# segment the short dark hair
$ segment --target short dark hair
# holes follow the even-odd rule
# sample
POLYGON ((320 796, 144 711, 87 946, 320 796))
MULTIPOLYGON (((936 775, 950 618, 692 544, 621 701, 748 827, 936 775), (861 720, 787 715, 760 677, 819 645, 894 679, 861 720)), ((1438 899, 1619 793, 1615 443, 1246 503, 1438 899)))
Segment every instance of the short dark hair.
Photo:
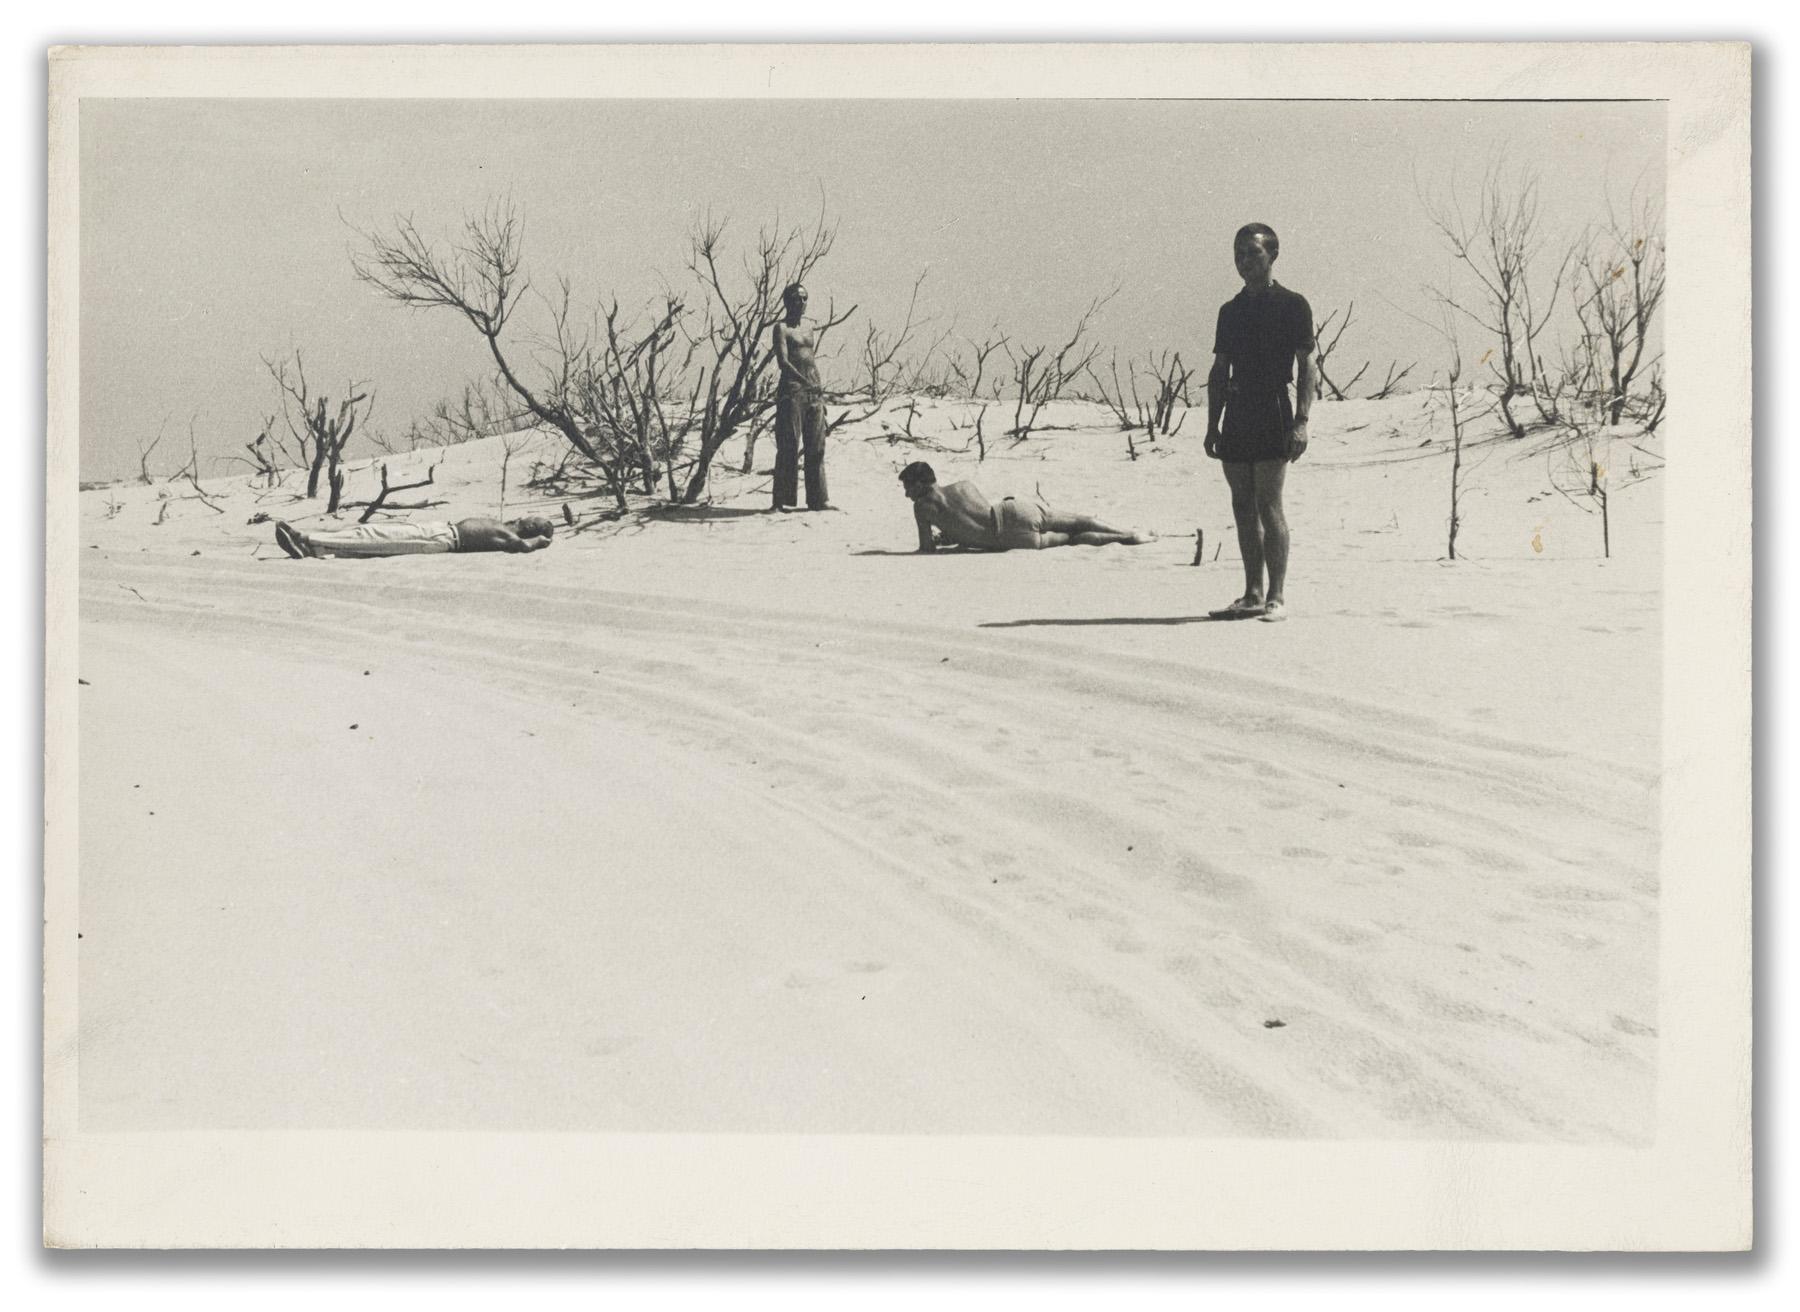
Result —
POLYGON ((782 296, 784 302, 794 299, 797 294, 804 293, 804 285, 800 282, 796 281, 789 284, 783 289, 782 296))
POLYGON ((1266 245, 1271 255, 1279 254, 1279 237, 1269 224, 1254 222, 1243 225, 1234 236, 1234 249, 1251 236, 1260 235, 1266 238, 1266 245))
POLYGON ((929 463, 922 461, 915 461, 905 467, 899 474, 899 479, 905 487, 916 483, 934 486, 937 480, 935 472, 929 463))
POLYGON ((549 520, 539 516, 525 516, 512 521, 511 527, 521 538, 540 537, 551 538, 554 533, 554 524, 549 520))

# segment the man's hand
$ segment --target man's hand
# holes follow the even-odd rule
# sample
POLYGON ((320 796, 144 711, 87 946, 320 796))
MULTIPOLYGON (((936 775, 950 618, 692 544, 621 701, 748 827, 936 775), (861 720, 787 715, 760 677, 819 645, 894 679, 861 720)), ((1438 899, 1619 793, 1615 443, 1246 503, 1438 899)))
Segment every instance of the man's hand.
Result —
POLYGON ((1309 443, 1308 420, 1304 417, 1298 417, 1292 422, 1288 446, 1288 459, 1290 463, 1298 460, 1305 452, 1309 443))
POLYGON ((1218 445, 1220 437, 1219 431, 1209 429, 1204 439, 1203 446, 1204 453, 1208 458, 1218 459, 1218 445))

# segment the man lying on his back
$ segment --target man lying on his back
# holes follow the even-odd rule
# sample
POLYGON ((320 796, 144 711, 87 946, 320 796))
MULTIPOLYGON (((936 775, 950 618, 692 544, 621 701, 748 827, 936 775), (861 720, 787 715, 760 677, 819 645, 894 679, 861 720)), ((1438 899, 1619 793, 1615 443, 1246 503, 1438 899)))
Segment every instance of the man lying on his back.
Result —
POLYGON ((446 521, 395 522, 351 525, 304 533, 285 522, 275 523, 276 542, 293 558, 339 557, 364 558, 455 552, 531 552, 550 546, 554 530, 551 522, 541 517, 529 516, 505 522, 483 517, 467 518, 453 523, 446 521))
POLYGON ((939 487, 933 467, 920 460, 909 465, 899 473, 907 497, 913 501, 920 552, 930 552, 942 546, 991 551, 1044 548, 1071 545, 1143 544, 1153 540, 1153 535, 1140 530, 1119 530, 1088 516, 1057 511, 1038 502, 1006 497, 997 505, 991 504, 976 485, 966 481, 939 487))

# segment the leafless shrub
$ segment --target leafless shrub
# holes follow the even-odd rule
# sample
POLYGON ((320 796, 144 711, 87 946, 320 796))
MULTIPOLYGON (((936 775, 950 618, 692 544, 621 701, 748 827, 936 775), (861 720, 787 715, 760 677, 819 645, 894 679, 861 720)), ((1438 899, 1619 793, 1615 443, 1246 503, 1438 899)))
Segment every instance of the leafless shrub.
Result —
POLYGON ((1565 435, 1551 450, 1549 473, 1552 487, 1567 500, 1585 513, 1598 513, 1601 521, 1604 557, 1610 558, 1610 525, 1608 479, 1611 438, 1598 421, 1568 420, 1565 426, 1565 435))
MULTIPOLYGON (((1005 335, 995 336, 991 334, 979 342, 972 339, 964 339, 970 349, 970 358, 966 366, 956 354, 948 357, 947 364, 964 394, 971 399, 980 399, 981 387, 988 360, 995 352, 1004 350, 1009 340, 1005 335)), ((998 390, 997 381, 989 379, 990 383, 995 385, 996 395, 998 390)))
POLYGON ((352 381, 346 384, 346 395, 333 412, 328 395, 313 393, 306 377, 302 353, 296 349, 291 359, 273 360, 263 356, 263 363, 280 390, 283 422, 297 443, 308 474, 305 497, 317 498, 322 477, 328 487, 328 513, 338 510, 342 497, 344 474, 342 467, 343 452, 360 422, 373 411, 372 392, 356 390, 368 385, 352 381))
POLYGON ((1012 379, 1016 392, 1014 424, 1007 432, 1016 444, 1027 439, 1035 427, 1043 409, 1063 396, 1072 382, 1086 372, 1100 349, 1087 340, 1093 317, 1117 294, 1116 290, 1092 301, 1079 317, 1071 333, 1060 347, 1053 348, 1047 344, 1015 351, 1010 345, 1004 347, 1012 366, 1012 379))
POLYGON ((140 439, 139 443, 140 465, 140 482, 147 486, 153 484, 154 479, 148 467, 149 457, 163 439, 169 417, 166 413, 155 435, 147 444, 140 439))
POLYGON ((1087 371, 1097 390, 1101 402, 1113 416, 1120 430, 1128 434, 1134 427, 1143 426, 1139 408, 1132 403, 1135 399, 1135 378, 1133 382, 1133 397, 1128 400, 1119 376, 1117 350, 1112 355, 1109 366, 1111 381, 1110 391, 1107 382, 1089 361, 1087 371))
POLYGON ((898 370, 895 362, 919 328, 926 322, 917 318, 919 292, 928 274, 928 270, 920 273, 913 283, 904 319, 898 332, 883 332, 873 322, 867 326, 858 361, 858 378, 870 404, 878 405, 891 395, 898 370))
POLYGON ((1573 257, 1578 268, 1573 300, 1585 347, 1604 374, 1607 417, 1614 426, 1620 423, 1632 398, 1632 387, 1645 360, 1651 331, 1665 291, 1666 276, 1660 207, 1651 198, 1636 202, 1624 220, 1613 214, 1604 228, 1583 237, 1573 257))
POLYGON ((1330 358, 1353 320, 1355 305, 1352 300, 1344 311, 1334 310, 1319 323, 1315 332, 1315 400, 1325 399, 1325 391, 1330 390, 1331 399, 1342 401, 1369 368, 1367 361, 1342 388, 1329 377, 1330 358))
MULTIPOLYGON (((1158 435, 1173 436, 1184 423, 1191 404, 1188 390, 1193 371, 1183 365, 1179 352, 1165 351, 1149 360, 1147 372, 1156 385, 1156 390, 1149 404, 1139 403, 1139 412, 1148 435, 1153 442, 1158 435), (1181 419, 1170 422, 1178 402, 1182 408, 1181 419)), ((1134 395, 1136 372, 1134 367, 1134 395)))
POLYGON ((1454 189, 1443 199, 1420 198, 1427 214, 1458 262, 1475 278, 1479 296, 1461 301, 1442 288, 1431 289, 1441 303, 1494 336, 1497 350, 1483 356, 1494 376, 1497 404, 1509 431, 1516 438, 1525 436, 1525 422, 1514 413, 1514 401, 1522 395, 1532 398, 1544 423, 1556 422, 1549 383, 1543 372, 1536 342, 1552 315, 1572 258, 1565 252, 1545 294, 1542 274, 1537 267, 1542 244, 1537 175, 1527 170, 1510 179, 1498 163, 1485 172, 1472 213, 1465 211, 1454 189))
POLYGON ((193 490, 193 496, 174 498, 165 490, 158 495, 164 500, 155 524, 164 522, 169 501, 173 499, 188 500, 197 500, 216 513, 225 514, 223 507, 215 503, 199 481, 199 461, 195 431, 195 417, 190 417, 188 428, 190 451, 189 460, 169 478, 168 482, 186 481, 193 490))
POLYGON ((1388 367, 1383 383, 1377 388, 1369 393, 1368 399, 1375 400, 1386 399, 1395 392, 1399 385, 1412 371, 1416 366, 1416 361, 1403 367, 1398 367, 1398 361, 1393 361, 1388 367))

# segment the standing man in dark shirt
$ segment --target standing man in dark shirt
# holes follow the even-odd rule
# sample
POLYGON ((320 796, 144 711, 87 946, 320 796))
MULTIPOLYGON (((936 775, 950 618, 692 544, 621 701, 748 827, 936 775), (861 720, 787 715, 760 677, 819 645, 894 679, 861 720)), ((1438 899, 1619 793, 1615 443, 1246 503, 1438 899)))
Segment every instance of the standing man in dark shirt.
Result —
POLYGON ((773 353, 778 372, 775 431, 776 445, 773 509, 780 511, 795 507, 800 457, 804 448, 806 501, 808 510, 830 510, 825 473, 825 411, 822 387, 815 358, 817 339, 814 330, 803 321, 808 298, 806 289, 796 282, 783 291, 785 318, 773 326, 773 353))
POLYGON ((1246 579, 1245 594, 1214 616, 1278 621, 1286 619, 1284 588, 1289 551, 1289 534, 1282 503, 1286 466, 1301 457, 1308 443, 1308 413, 1315 392, 1312 314, 1306 299, 1274 282, 1271 271, 1279 252, 1279 238, 1269 226, 1255 222, 1240 229, 1234 238, 1234 259, 1245 288, 1220 308, 1209 385, 1206 454, 1222 462, 1230 491, 1246 579), (1296 399, 1290 403, 1288 388, 1298 360, 1296 399))

